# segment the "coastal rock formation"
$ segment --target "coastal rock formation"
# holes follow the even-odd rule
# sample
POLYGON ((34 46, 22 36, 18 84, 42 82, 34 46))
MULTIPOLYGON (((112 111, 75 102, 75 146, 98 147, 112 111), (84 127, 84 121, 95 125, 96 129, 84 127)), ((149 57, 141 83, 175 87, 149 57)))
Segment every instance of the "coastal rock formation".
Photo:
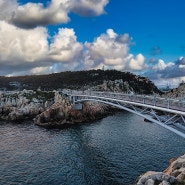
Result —
POLYGON ((71 102, 66 98, 60 95, 59 92, 55 91, 54 100, 54 104, 50 107, 38 115, 36 117, 34 120, 35 124, 41 126, 48 128, 54 127, 58 127, 59 125, 63 125, 64 123, 68 123, 69 117, 69 112, 71 112, 73 108, 73 106, 71 102))
POLYGON ((185 155, 183 155, 181 156, 176 159, 174 159, 170 160, 170 164, 171 163, 169 167, 165 170, 165 173, 170 175, 174 176, 179 184, 185 184, 185 155))
POLYGON ((158 172, 150 171, 145 173, 144 175, 140 176, 139 180, 137 183, 137 185, 185 185, 185 155, 184 155, 172 160, 171 158, 170 162, 170 166, 163 172, 158 172))
POLYGON ((81 110, 75 110, 73 104, 65 97, 61 95, 56 91, 55 93, 54 104, 49 108, 45 110, 45 111, 38 115, 36 117, 34 120, 35 124, 46 128, 56 128, 66 126, 72 124, 86 122, 93 121, 104 116, 108 113, 108 107, 99 103, 89 102, 85 102, 83 105, 83 109, 81 110))
POLYGON ((14 91, 6 93, 2 92, 0 94, 0 118, 3 120, 14 121, 18 121, 32 118, 37 115, 44 111, 53 101, 51 99, 50 101, 46 100, 44 101, 41 96, 41 92, 37 92, 33 91, 24 90, 22 91, 18 91, 14 92, 14 91))
POLYGON ((25 91, 7 92, 6 93, 2 92, 0 94, 0 119, 8 121, 19 122, 23 121, 26 119, 34 119, 34 123, 38 125, 43 127, 50 128, 60 127, 69 124, 79 123, 93 121, 104 116, 109 113, 110 108, 109 110, 108 106, 96 102, 87 102, 83 103, 83 110, 76 110, 73 105, 65 95, 56 91, 49 92, 41 91, 33 91, 23 90, 25 91))

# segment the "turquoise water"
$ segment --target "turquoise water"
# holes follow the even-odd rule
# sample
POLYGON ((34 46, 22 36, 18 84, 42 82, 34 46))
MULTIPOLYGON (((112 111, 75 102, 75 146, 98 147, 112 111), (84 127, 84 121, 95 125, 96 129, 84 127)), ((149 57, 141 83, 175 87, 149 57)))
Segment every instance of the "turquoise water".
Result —
POLYGON ((125 112, 121 112, 93 123, 75 126, 61 130, 56 129, 52 130, 48 130, 31 124, 26 124, 19 125, 0 123, 0 184, 5 185, 78 185, 128 185, 133 184, 139 175, 149 170, 162 171, 168 166, 168 162, 170 158, 185 154, 185 140, 179 136, 155 124, 144 122, 143 119, 133 114, 125 112))

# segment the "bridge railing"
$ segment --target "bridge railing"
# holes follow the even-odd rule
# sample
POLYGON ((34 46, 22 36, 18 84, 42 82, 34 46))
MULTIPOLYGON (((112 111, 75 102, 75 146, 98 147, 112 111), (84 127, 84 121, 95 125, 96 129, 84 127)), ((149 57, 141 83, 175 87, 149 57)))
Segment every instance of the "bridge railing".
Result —
POLYGON ((113 99, 126 101, 133 102, 150 105, 160 107, 177 110, 184 111, 185 111, 185 99, 174 99, 167 97, 160 97, 156 95, 153 96, 149 95, 131 94, 119 93, 109 92, 91 91, 88 90, 84 91, 68 91, 67 94, 74 96, 82 96, 87 98, 91 97, 92 98, 109 98, 113 99))

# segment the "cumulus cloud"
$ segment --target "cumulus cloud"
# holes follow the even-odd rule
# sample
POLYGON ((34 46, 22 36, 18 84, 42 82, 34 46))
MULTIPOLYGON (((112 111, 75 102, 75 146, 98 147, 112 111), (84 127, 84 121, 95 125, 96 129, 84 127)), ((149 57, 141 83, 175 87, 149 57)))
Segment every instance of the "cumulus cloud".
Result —
POLYGON ((21 29, 9 24, 4 21, 0 21, 0 61, 1 69, 0 67, 1 72, 5 71, 3 69, 11 70, 16 70, 15 65, 20 71, 21 67, 23 69, 27 67, 30 68, 31 66, 38 65, 34 62, 36 61, 42 61, 44 56, 47 54, 48 50, 47 34, 47 30, 44 28, 39 27, 32 30, 27 30, 21 29))
MULTIPOLYGON (((88 51, 86 59, 90 60, 85 62, 88 63, 92 65, 92 67, 95 67, 102 63, 109 66, 121 65, 123 63, 123 59, 127 57, 129 49, 129 43, 128 45, 129 40, 126 41, 128 42, 120 43, 122 42, 117 42, 116 40, 118 36, 112 29, 108 29, 106 33, 101 35, 97 38, 95 39, 93 43, 90 43, 86 42, 85 45, 88 51)), ((122 35, 122 37, 127 37, 125 38, 129 39, 128 35, 122 35)))
MULTIPOLYGON (((51 72, 55 71, 54 68, 56 63, 70 63, 68 69, 72 68, 78 64, 78 59, 80 62, 81 53, 83 46, 78 42, 77 42, 75 33, 73 29, 60 29, 58 33, 54 36, 53 41, 50 45, 48 42, 48 36, 47 29, 42 27, 38 27, 30 30, 18 28, 4 21, 0 21, 0 63, 1 67, 0 70, 0 74, 3 75, 18 74, 18 70, 21 75, 23 70, 27 74, 31 74, 51 72), (28 69, 29 73, 26 72, 28 69)), ((63 64, 64 68, 68 68, 65 66, 69 64, 63 64)), ((57 66, 62 70, 62 65, 57 66)))
POLYGON ((174 65, 173 63, 168 63, 166 64, 163 60, 159 59, 157 64, 152 67, 152 69, 156 71, 160 71, 164 70, 168 67, 170 67, 174 65))
POLYGON ((72 6, 70 7, 72 7, 72 11, 79 15, 84 16, 97 16, 102 14, 105 13, 104 8, 108 3, 110 1, 106 0, 73 0, 72 6))
POLYGON ((177 81, 181 80, 185 78, 185 61, 184 57, 180 57, 180 58, 173 62, 166 62, 160 59, 159 59, 157 63, 149 68, 145 73, 145 75, 149 77, 150 79, 158 81, 168 81, 174 79, 177 81))
POLYGON ((15 0, 7 0, 9 1, 5 0, 0 0, 0 20, 10 21, 12 18, 14 14, 16 9, 17 9, 18 5, 17 1, 15 0))
MULTIPOLYGON (((173 62, 166 62, 161 59, 157 59, 157 55, 161 54, 161 50, 159 46, 152 47, 150 50, 150 54, 153 58, 147 61, 144 56, 140 53, 136 55, 130 53, 130 48, 133 44, 132 39, 129 34, 118 34, 112 29, 107 29, 107 31, 96 38, 92 42, 78 43, 74 29, 61 28, 51 39, 48 33, 47 29, 43 27, 52 24, 58 24, 70 22, 69 14, 72 12, 81 16, 98 16, 105 13, 105 8, 109 1, 110 0, 51 0, 45 5, 41 3, 28 3, 20 5, 18 0, 0 0, 0 75, 10 75, 43 74, 58 72, 68 70, 101 69, 104 65, 105 69, 128 70, 134 72, 141 72, 151 79, 163 81, 170 79, 185 79, 185 58, 181 57, 173 62), (52 42, 47 42, 49 37, 52 42)), ((183 45, 181 49, 185 49, 183 45)))
POLYGON ((69 0, 52 0, 50 4, 47 8, 44 8, 43 4, 39 3, 28 3, 24 5, 18 6, 11 20, 12 23, 18 26, 28 28, 32 28, 38 25, 42 25, 43 26, 51 24, 67 23, 70 20, 68 16, 69 9, 70 5, 69 0))
POLYGON ((79 15, 88 16, 96 16, 100 15, 104 13, 104 7, 108 4, 108 0, 55 0, 51 0, 50 4, 46 7, 41 3, 27 3, 19 6, 16 0, 11 0, 9 1, 5 0, 1 0, 0 3, 0 20, 4 20, 15 25, 19 27, 26 28, 33 28, 37 26, 45 26, 51 24, 56 24, 65 23, 69 22, 70 18, 68 16, 69 12, 74 12, 79 15))
POLYGON ((87 42, 86 41, 85 46, 87 50, 85 61, 85 65, 89 67, 96 68, 100 66, 105 66, 110 69, 110 68, 122 70, 142 70, 144 67, 144 63, 145 59, 143 55, 141 54, 135 57, 131 54, 129 52, 130 43, 131 37, 127 34, 119 35, 112 30, 113 29, 108 29, 106 33, 101 35, 97 38, 95 39, 93 43, 89 43, 87 42))
POLYGON ((49 54, 51 59, 55 61, 62 62, 66 62, 73 61, 77 60, 81 53, 82 47, 82 45, 78 42, 77 41, 75 33, 73 29, 72 29, 62 28, 64 29, 59 29, 59 33, 58 34, 54 36, 54 40, 53 41, 50 45, 50 50, 49 54))
POLYGON ((42 27, 38 27, 33 29, 27 29, 19 28, 4 21, 0 21, 0 66, 1 64, 0 73, 2 75, 9 75, 36 74, 40 74, 58 72, 66 70, 77 70, 102 68, 104 66, 108 69, 139 71, 146 68, 145 59, 143 55, 139 54, 135 56, 129 52, 131 37, 127 34, 120 35, 116 33, 112 29, 108 29, 106 33, 102 34, 91 43, 87 42, 83 43, 78 43, 74 29, 63 28, 59 29, 57 34, 53 36, 50 43, 47 41, 49 36, 46 28, 42 27))
POLYGON ((129 62, 129 67, 131 70, 140 71, 147 67, 144 63, 145 62, 145 58, 142 54, 138 54, 135 58, 133 56, 129 62))

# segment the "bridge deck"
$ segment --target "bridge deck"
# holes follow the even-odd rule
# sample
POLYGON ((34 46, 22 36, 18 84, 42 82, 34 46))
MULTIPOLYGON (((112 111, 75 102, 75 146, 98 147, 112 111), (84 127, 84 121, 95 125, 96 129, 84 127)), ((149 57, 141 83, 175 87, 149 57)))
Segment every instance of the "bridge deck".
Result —
POLYGON ((72 91, 73 92, 67 94, 74 96, 81 96, 90 98, 99 98, 103 99, 104 98, 108 98, 114 100, 121 100, 126 101, 132 103, 139 103, 143 105, 149 105, 161 108, 163 108, 180 111, 185 112, 185 99, 174 99, 166 97, 151 96, 145 95, 129 94, 106 92, 87 91, 72 91))
POLYGON ((182 99, 172 99, 163 97, 143 95, 130 94, 116 93, 108 92, 86 91, 68 91, 64 93, 70 96, 74 102, 91 101, 96 101, 104 103, 115 106, 122 109, 129 111, 145 118, 166 128, 185 138, 185 100, 181 98, 182 99))

